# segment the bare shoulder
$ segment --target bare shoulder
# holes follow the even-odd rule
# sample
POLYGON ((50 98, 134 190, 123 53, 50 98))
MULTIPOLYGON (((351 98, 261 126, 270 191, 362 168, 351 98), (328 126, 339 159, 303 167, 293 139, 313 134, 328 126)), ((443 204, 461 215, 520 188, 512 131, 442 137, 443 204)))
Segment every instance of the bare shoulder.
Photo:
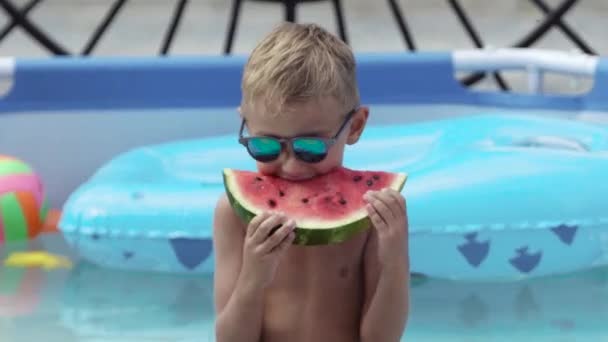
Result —
POLYGON ((245 231, 243 222, 236 214, 232 208, 225 192, 218 199, 215 209, 213 223, 213 246, 215 254, 215 263, 214 292, 216 308, 217 312, 221 311, 226 304, 234 288, 240 270, 242 253, 242 246, 244 241, 245 231))
POLYGON ((236 233, 240 231, 243 232, 245 224, 235 212, 232 207, 225 192, 219 197, 217 201, 214 213, 214 220, 213 227, 214 235, 217 233, 228 233, 232 232, 236 233))
POLYGON ((231 206, 226 194, 222 194, 218 199, 215 209, 213 221, 213 247, 215 251, 216 263, 216 271, 223 271, 222 268, 226 267, 226 263, 236 266, 240 261, 240 251, 244 242, 245 234, 245 224, 237 215, 231 206))
POLYGON ((218 198, 216 203, 215 212, 216 218, 218 214, 219 215, 224 216, 232 215, 236 216, 233 210, 229 201, 228 196, 224 191, 218 198))

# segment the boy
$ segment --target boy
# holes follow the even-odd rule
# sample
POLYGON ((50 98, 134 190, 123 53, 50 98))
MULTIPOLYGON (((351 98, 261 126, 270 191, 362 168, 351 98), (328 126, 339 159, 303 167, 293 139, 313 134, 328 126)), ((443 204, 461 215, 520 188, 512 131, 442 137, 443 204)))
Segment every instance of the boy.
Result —
MULTIPOLYGON (((281 213, 266 213, 256 216, 247 226, 233 211, 225 195, 217 203, 214 220, 216 328, 218 342, 274 341, 289 342, 305 341, 318 342, 363 341, 370 342, 399 341, 406 324, 409 304, 409 266, 406 206, 403 196, 395 191, 385 190, 365 195, 373 227, 342 243, 323 246, 292 246, 295 222, 281 213), (271 229, 280 224, 280 228, 270 235, 271 229)), ((248 136, 281 138, 308 137, 336 138, 336 143, 327 145, 322 151, 307 152, 300 150, 287 140, 278 145, 276 155, 257 155, 254 147, 250 150, 260 172, 298 181, 328 172, 342 165, 344 146, 358 141, 368 118, 368 108, 359 106, 359 96, 356 82, 354 56, 347 45, 318 26, 286 23, 273 30, 253 51, 244 69, 242 84, 243 96, 240 111, 248 136)))

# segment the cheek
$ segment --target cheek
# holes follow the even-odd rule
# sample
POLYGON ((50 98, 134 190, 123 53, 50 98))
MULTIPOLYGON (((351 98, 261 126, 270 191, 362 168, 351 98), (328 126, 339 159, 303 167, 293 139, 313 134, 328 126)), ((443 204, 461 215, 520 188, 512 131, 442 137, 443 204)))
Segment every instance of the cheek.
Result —
POLYGON ((345 143, 344 141, 340 141, 332 147, 329 151, 328 158, 342 160, 344 152, 345 147, 345 143))
POLYGON ((344 145, 341 144, 333 146, 325 160, 317 165, 317 170, 324 172, 326 172, 342 164, 343 157, 344 145))

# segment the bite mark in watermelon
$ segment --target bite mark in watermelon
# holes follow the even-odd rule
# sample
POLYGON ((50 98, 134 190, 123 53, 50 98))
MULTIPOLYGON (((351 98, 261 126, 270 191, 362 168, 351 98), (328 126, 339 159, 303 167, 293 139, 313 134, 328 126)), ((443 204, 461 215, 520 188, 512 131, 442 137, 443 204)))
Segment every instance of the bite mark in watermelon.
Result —
POLYGON ((247 222, 263 211, 280 211, 296 221, 294 245, 314 245, 336 243, 347 240, 371 225, 365 208, 366 203, 362 196, 369 190, 380 190, 384 188, 391 188, 397 191, 401 191, 407 179, 407 174, 378 171, 354 170, 342 167, 327 174, 303 181, 291 181, 250 171, 227 169, 223 171, 224 184, 230 203, 237 213, 247 222))

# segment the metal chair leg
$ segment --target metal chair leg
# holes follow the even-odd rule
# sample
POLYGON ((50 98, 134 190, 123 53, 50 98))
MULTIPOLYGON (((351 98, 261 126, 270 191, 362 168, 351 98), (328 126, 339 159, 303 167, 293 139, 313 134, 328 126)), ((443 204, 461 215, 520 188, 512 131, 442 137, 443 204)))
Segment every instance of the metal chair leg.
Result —
MULTIPOLYGON (((599 54, 592 48, 567 24, 561 20, 557 20, 556 25, 562 32, 565 35, 580 49, 584 52, 588 54, 595 55, 599 54)), ((552 9, 542 0, 530 0, 546 15, 551 14, 552 9)))
POLYGON ((112 5, 110 9, 102 21, 99 25, 95 30, 85 45, 82 50, 81 55, 86 56, 90 55, 97 44, 103 35, 109 27, 121 9, 126 4, 127 0, 116 0, 112 5))
POLYGON ((227 54, 231 54, 234 37, 236 30, 240 9, 242 4, 242 0, 233 0, 231 12, 231 16, 229 22, 229 26, 228 31, 225 42, 224 49, 224 54, 229 55, 227 54))
POLYGON ((346 27, 343 14, 342 5, 340 0, 332 0, 336 17, 337 25, 340 36, 343 41, 348 44, 348 39, 346 31, 346 27))
MULTIPOLYGON (((448 2, 451 7, 467 33, 477 48, 484 48, 484 44, 479 34, 473 25, 471 21, 466 12, 458 0, 448 0, 448 2)), ((506 91, 510 89, 507 83, 503 78, 498 72, 494 72, 493 75, 496 82, 501 90, 506 91)))
POLYGON ((285 0, 283 1, 285 8, 285 20, 289 22, 295 23, 296 21, 296 12, 297 0, 285 0))
MULTIPOLYGON (((231 52, 234 39, 236 32, 241 6, 243 0, 233 0, 232 4, 231 13, 228 26, 228 30, 224 46, 224 54, 229 55, 231 52)), ((332 0, 336 17, 338 31, 341 38, 344 42, 348 43, 348 39, 341 1, 339 0, 332 0)), ((298 4, 298 0, 284 0, 283 3, 285 7, 285 20, 289 22, 297 22, 296 8, 298 4)))
MULTIPOLYGON (((552 27, 556 25, 567 12, 576 4, 578 0, 564 0, 561 4, 553 8, 549 14, 545 16, 543 20, 536 27, 517 42, 510 46, 517 48, 527 48, 531 46, 548 32, 552 27)), ((470 86, 476 83, 485 77, 485 73, 479 72, 480 73, 475 73, 461 80, 461 82, 466 86, 470 86)))
MULTIPOLYGON (((6 25, 0 32, 0 42, 16 27, 18 26, 17 21, 13 18, 12 18, 9 24, 6 25)), ((32 0, 21 9, 22 15, 25 16, 39 4, 42 0, 32 0)))
POLYGON ((407 24, 403 15, 402 14, 399 6, 395 0, 388 0, 392 12, 398 25, 401 32, 405 40, 407 46, 410 51, 416 50, 415 44, 413 38, 410 33, 407 24))
POLYGON ((20 26, 35 40, 47 49, 47 50, 56 55, 70 55, 70 53, 62 46, 50 37, 41 29, 24 16, 24 13, 19 10, 14 4, 5 0, 0 1, 0 5, 8 15, 14 23, 20 26))
POLYGON ((180 0, 180 1, 175 8, 173 16, 169 27, 166 33, 162 43, 160 51, 160 55, 167 55, 169 51, 171 45, 177 31, 188 0, 180 0))

